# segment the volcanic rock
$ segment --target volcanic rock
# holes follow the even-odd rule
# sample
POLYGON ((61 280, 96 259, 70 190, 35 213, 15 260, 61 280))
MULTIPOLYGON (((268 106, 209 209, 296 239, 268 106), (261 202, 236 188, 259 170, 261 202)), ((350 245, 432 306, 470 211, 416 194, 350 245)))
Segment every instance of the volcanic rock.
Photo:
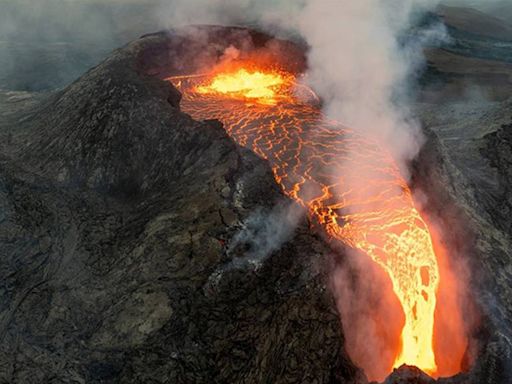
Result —
POLYGON ((496 170, 497 188, 499 194, 494 198, 501 205, 499 210, 493 218, 497 227, 506 233, 512 234, 512 136, 512 124, 505 124, 495 131, 487 134, 483 138, 483 146, 481 150, 482 154, 488 159, 490 167, 496 170))
POLYGON ((510 211, 510 164, 512 160, 512 147, 510 139, 510 122, 512 118, 512 101, 502 102, 477 101, 470 103, 447 103, 443 105, 418 105, 417 112, 426 126, 428 138, 418 160, 415 175, 415 185, 429 196, 424 208, 441 228, 443 241, 449 246, 451 262, 461 279, 470 278, 470 298, 465 300, 466 317, 479 324, 472 334, 473 341, 468 347, 465 365, 466 373, 453 379, 439 379, 443 383, 467 383, 484 384, 512 382, 512 303, 510 294, 512 257, 511 246, 512 237, 510 211))
POLYGON ((436 381, 419 369, 412 366, 403 365, 399 368, 394 370, 390 376, 386 380, 383 384, 432 384, 436 381))
POLYGON ((243 251, 232 252, 230 242, 253 214, 270 215, 277 206, 290 206, 274 182, 268 163, 234 144, 217 121, 195 121, 178 109, 179 93, 168 83, 137 71, 140 55, 165 42, 166 36, 148 36, 114 52, 108 59, 62 91, 34 97, 28 94, 2 93, 0 181, 0 340, 0 382, 11 383, 164 383, 308 383, 362 382, 362 374, 345 355, 339 318, 326 285, 325 265, 332 252, 321 239, 312 234, 305 219, 299 219, 279 248, 258 260, 248 260, 243 251))

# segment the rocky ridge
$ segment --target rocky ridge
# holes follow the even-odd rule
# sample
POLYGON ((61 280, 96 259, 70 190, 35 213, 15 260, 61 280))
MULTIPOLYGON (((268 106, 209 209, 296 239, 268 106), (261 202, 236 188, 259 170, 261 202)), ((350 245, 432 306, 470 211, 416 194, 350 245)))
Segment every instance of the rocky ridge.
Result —
POLYGON ((162 36, 148 36, 114 52, 107 60, 64 89, 37 100, 13 94, 4 96, 11 107, 0 127, 3 145, 0 166, 0 337, 0 382, 105 383, 109 382, 152 383, 256 383, 327 383, 360 381, 362 373, 351 364, 343 350, 341 329, 333 301, 326 287, 325 259, 333 253, 320 238, 311 233, 304 217, 298 216, 294 223, 277 223, 292 226, 278 249, 255 261, 245 258, 243 244, 230 249, 232 236, 245 230, 253 214, 271 217, 276 205, 286 205, 266 162, 234 144, 217 121, 196 122, 179 110, 179 94, 169 83, 137 72, 137 55, 161 41, 162 36))

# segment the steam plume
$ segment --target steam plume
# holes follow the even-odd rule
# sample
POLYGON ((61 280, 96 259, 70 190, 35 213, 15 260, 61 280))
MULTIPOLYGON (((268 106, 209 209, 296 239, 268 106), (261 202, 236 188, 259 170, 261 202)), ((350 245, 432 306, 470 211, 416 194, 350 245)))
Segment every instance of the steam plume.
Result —
POLYGON ((193 1, 170 1, 161 14, 169 25, 194 23, 249 24, 256 23, 266 28, 286 33, 300 34, 310 46, 308 57, 309 66, 308 81, 324 100, 326 114, 352 128, 374 136, 384 144, 398 162, 403 174, 407 173, 407 163, 416 156, 422 143, 419 126, 409 114, 406 83, 422 63, 421 47, 425 40, 438 39, 444 35, 441 25, 424 33, 420 39, 401 39, 419 12, 434 9, 438 2, 434 0, 401 0, 385 1, 363 0, 307 0, 294 2, 280 1, 257 1, 253 0, 237 1, 218 0, 214 1, 197 0, 193 1))
POLYGON ((233 266, 248 264, 256 266, 260 264, 273 252, 281 248, 282 245, 291 238, 295 229, 304 213, 304 209, 295 203, 285 203, 276 206, 270 211, 257 210, 252 213, 243 224, 241 230, 236 233, 229 245, 229 253, 236 253, 238 248, 245 248, 242 258, 237 258, 233 259, 233 266))

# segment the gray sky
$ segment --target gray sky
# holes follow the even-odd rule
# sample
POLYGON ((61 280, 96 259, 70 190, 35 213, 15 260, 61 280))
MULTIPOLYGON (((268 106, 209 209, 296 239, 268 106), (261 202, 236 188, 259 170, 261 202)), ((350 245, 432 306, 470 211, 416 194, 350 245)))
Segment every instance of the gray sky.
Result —
MULTIPOLYGON (((154 32, 179 23, 192 23, 196 21, 192 18, 187 19, 175 4, 193 5, 198 12, 208 13, 211 6, 208 0, 16 0, 0 0, 0 88, 41 89, 47 87, 62 86, 99 62, 113 49, 146 33, 154 32), (163 8, 158 4, 167 4, 163 8)), ((512 20, 512 0, 450 0, 451 3, 476 6, 482 10, 493 12, 499 17, 506 18, 508 12, 512 20)), ((222 14, 229 16, 230 4, 238 5, 232 9, 243 9, 249 3, 268 8, 272 4, 282 8, 300 4, 303 0, 284 1, 272 0, 223 0, 211 3, 222 3, 223 10, 222 14)))

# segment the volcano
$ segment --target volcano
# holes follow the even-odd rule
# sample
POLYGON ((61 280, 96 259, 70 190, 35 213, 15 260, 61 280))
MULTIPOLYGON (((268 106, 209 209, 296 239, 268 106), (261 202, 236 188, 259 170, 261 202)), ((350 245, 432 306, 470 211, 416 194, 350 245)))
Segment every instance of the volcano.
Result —
POLYGON ((233 41, 224 49, 237 51, 236 60, 219 58, 210 73, 170 76, 167 80, 173 82, 183 94, 181 108, 197 119, 215 118, 224 123, 227 132, 239 144, 250 149, 269 162, 276 180, 285 194, 306 208, 313 223, 322 227, 329 240, 359 250, 382 269, 390 280, 393 292, 381 292, 380 299, 386 302, 386 307, 394 307, 396 297, 401 304, 394 312, 403 313, 403 317, 392 318, 376 309, 372 319, 376 328, 375 338, 382 337, 386 352, 379 357, 379 370, 355 337, 347 336, 347 348, 352 357, 372 379, 383 379, 391 370, 405 364, 417 366, 433 375, 450 376, 460 372, 469 342, 465 333, 466 327, 462 318, 462 311, 455 302, 453 290, 462 289, 453 282, 440 284, 440 277, 450 279, 446 264, 439 265, 429 229, 416 207, 410 189, 391 156, 371 137, 361 135, 322 114, 315 92, 300 82, 300 75, 278 58, 291 57, 293 62, 301 62, 300 56, 295 60, 283 42, 270 40, 258 46, 239 35, 239 42, 233 41), (436 310, 437 297, 450 298, 452 305, 449 310, 436 310), (401 329, 395 335, 389 328, 401 329))
MULTIPOLYGON (((508 217, 491 214, 495 201, 505 201, 510 184, 507 169, 510 156, 509 124, 488 132, 478 141, 468 138, 469 154, 485 163, 487 168, 475 168, 462 161, 444 141, 443 131, 462 110, 437 116, 434 108, 447 108, 426 103, 418 106, 418 115, 426 122, 427 143, 414 165, 411 183, 405 181, 392 157, 375 141, 321 115, 322 100, 301 79, 307 65, 303 43, 281 40, 257 31, 235 27, 199 26, 144 36, 121 49, 66 88, 47 95, 29 96, 6 94, 4 103, 11 106, 2 127, 0 252, 4 255, 2 269, 2 336, 0 377, 7 382, 95 382, 366 383, 374 378, 387 383, 506 383, 510 378, 509 276, 506 261, 510 259, 508 217), (368 276, 355 269, 347 278, 353 285, 375 278, 378 294, 377 307, 369 307, 388 355, 381 356, 387 369, 377 373, 358 351, 362 341, 354 341, 349 316, 338 307, 332 273, 350 258, 368 259, 368 276), (371 179, 360 179, 357 190, 345 190, 343 180, 333 184, 332 174, 356 175, 363 170, 371 179), (477 192, 473 184, 489 168, 494 174, 492 193, 477 192), (474 279, 455 300, 465 269, 466 265, 474 279), (413 193, 417 188, 425 192, 429 203, 421 206, 413 193), (359 155, 350 163, 340 161, 354 147, 359 155)), ((499 117, 511 109, 505 103, 492 113, 499 117)))

